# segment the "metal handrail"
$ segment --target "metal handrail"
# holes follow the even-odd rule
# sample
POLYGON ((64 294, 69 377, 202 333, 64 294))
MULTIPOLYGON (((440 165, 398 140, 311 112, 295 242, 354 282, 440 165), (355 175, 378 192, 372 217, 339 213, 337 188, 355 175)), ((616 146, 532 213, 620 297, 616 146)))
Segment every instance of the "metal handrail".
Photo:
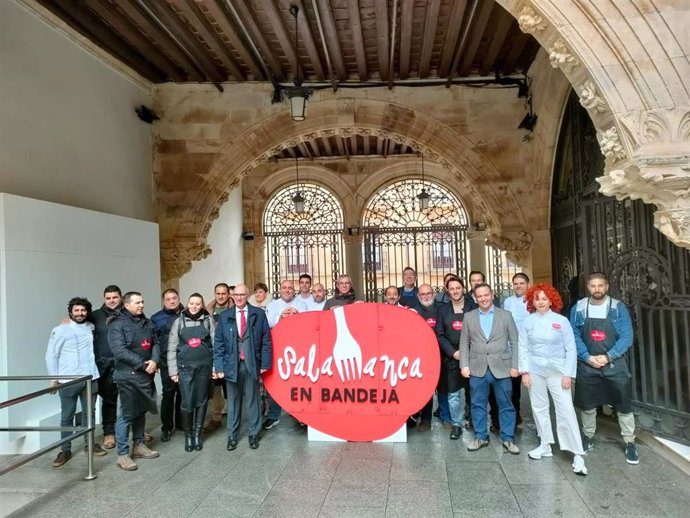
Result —
POLYGON ((96 479, 93 468, 94 433, 93 412, 92 374, 84 376, 10 376, 0 377, 0 382, 9 381, 38 381, 71 380, 56 387, 50 387, 29 393, 0 403, 0 410, 35 398, 50 393, 54 393, 63 388, 80 383, 85 381, 87 406, 86 411, 86 426, 62 427, 49 426, 43 427, 0 427, 0 431, 6 432, 19 431, 69 431, 73 433, 31 454, 22 457, 18 460, 8 463, 0 469, 1 476, 81 436, 87 435, 88 474, 84 479, 91 480, 96 479))

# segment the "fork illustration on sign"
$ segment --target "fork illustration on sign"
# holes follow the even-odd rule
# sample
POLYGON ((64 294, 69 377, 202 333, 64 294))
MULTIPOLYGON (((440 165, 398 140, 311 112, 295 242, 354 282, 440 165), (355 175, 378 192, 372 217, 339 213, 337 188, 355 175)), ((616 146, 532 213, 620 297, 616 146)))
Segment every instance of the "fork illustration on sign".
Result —
POLYGON ((357 380, 361 379, 362 371, 362 357, 361 348, 349 331, 345 317, 344 311, 344 307, 336 307, 331 311, 334 313, 336 322, 336 339, 333 351, 333 358, 340 377, 343 382, 357 380))

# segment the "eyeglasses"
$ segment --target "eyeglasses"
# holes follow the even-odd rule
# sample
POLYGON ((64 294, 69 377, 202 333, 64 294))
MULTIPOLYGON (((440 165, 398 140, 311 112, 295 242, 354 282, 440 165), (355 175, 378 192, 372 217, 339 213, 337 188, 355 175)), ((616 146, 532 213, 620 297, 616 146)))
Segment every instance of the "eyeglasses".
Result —
POLYGON ((420 292, 420 295, 423 296, 428 296, 433 295, 433 292, 420 292))
POLYGON ((237 297, 246 297, 249 295, 246 293, 241 293, 243 294, 237 293, 236 293, 232 296, 237 297))

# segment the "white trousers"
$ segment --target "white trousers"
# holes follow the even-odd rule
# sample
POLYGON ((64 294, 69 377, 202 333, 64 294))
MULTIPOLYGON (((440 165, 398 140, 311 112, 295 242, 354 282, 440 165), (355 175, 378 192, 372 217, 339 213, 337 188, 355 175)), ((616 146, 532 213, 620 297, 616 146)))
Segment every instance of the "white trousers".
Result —
POLYGON ((556 412, 556 419, 557 433, 560 449, 569 451, 576 455, 584 454, 577 418, 572 400, 571 389, 564 390, 561 385, 562 374, 558 372, 549 372, 546 377, 535 374, 530 374, 532 385, 529 391, 532 411, 538 434, 541 439, 541 444, 553 444, 554 440, 550 415, 549 392, 553 400, 556 412))

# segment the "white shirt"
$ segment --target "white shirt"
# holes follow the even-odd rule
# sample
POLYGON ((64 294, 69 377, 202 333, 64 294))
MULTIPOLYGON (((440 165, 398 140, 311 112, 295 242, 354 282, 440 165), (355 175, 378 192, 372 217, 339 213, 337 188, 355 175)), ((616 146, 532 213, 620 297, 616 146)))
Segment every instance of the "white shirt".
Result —
POLYGON ((606 319, 608 316, 608 312, 610 308, 610 303, 608 295, 601 304, 596 305, 591 303, 592 300, 588 301, 587 310, 588 316, 591 318, 606 319))
POLYGON ((315 302, 312 297, 312 300, 306 304, 307 306, 307 311, 322 311, 324 307, 326 301, 325 297, 322 302, 315 302))
POLYGON ((276 299, 270 302, 266 309, 266 313, 269 325, 272 329, 277 324, 280 319, 283 310, 288 307, 291 307, 295 309, 299 312, 306 312, 308 309, 304 302, 295 296, 290 302, 287 302, 281 298, 276 299))
MULTIPOLYGON (((50 337, 45 358, 48 375, 53 376, 76 375, 92 375, 94 380, 99 378, 99 372, 95 362, 93 340, 94 325, 88 322, 81 324, 72 321, 68 324, 62 324, 53 329, 50 337)), ((63 384, 71 380, 58 380, 63 384)))
MULTIPOLYGON (((236 323, 238 335, 238 337, 242 337, 241 332, 242 332, 241 327, 241 312, 243 311, 244 312, 245 320, 245 325, 248 325, 248 307, 246 304, 242 310, 240 310, 236 305, 235 307, 236 319, 236 323)), ((245 331, 246 333, 246 329, 245 327, 245 331)))
POLYGON ((550 371, 554 370, 575 379, 577 368, 577 352, 572 328, 567 318, 550 310, 543 315, 536 312, 532 314, 524 320, 519 331, 518 359, 519 371, 544 376, 550 371))
POLYGON ((531 314, 527 310, 527 303, 524 296, 513 295, 513 296, 507 298, 503 303, 503 308, 511 313, 519 331, 521 327, 521 323, 531 314))

